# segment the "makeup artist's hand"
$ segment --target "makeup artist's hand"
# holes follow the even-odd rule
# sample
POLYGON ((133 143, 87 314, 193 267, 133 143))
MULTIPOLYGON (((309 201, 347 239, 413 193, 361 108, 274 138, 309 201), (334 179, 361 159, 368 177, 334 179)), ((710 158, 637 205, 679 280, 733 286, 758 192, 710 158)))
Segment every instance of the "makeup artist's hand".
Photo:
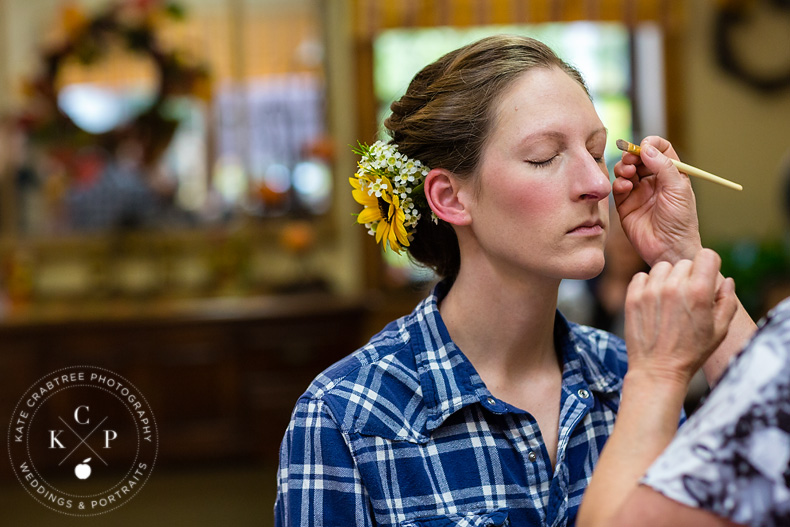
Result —
POLYGON ((642 258, 651 266, 662 260, 673 264, 682 259, 693 259, 702 247, 700 238, 695 198, 688 176, 679 172, 669 159, 678 157, 671 145, 666 139, 656 136, 649 136, 641 142, 641 157, 626 152, 614 167, 616 179, 613 184, 613 196, 625 233, 642 258))
POLYGON ((692 377, 711 353, 724 340, 738 303, 734 290, 734 281, 730 278, 719 282, 720 256, 710 249, 701 249, 693 260, 681 260, 674 265, 664 262, 657 263, 648 274, 639 272, 629 284, 625 307, 625 337, 628 353, 629 373, 632 377, 641 375, 660 383, 668 383, 685 391, 692 377))

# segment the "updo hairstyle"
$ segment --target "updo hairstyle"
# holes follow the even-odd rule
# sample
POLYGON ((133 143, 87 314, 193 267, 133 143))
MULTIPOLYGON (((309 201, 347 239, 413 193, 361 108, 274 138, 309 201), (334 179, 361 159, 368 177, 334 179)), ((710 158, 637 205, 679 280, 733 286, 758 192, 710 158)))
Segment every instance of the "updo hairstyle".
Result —
MULTIPOLYGON (((589 92, 580 73, 557 56, 548 46, 532 38, 508 35, 498 35, 485 38, 448 53, 416 74, 404 95, 391 105, 391 115, 385 120, 385 125, 399 151, 431 168, 445 168, 463 180, 474 177, 482 152, 490 133, 500 98, 510 85, 523 73, 534 68, 560 68, 589 92)), ((460 270, 460 255, 457 238, 452 225, 440 220, 437 225, 432 221, 430 211, 424 210, 408 249, 410 256, 419 263, 433 269, 439 276, 454 280, 460 270)))

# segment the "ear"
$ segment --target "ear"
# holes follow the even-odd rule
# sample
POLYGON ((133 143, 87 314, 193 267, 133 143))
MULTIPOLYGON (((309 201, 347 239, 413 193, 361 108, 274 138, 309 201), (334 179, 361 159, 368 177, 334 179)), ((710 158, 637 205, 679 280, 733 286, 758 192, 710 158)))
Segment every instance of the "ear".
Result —
POLYGON ((438 218, 454 225, 467 225, 472 221, 466 202, 466 194, 461 183, 453 173, 445 169, 435 168, 427 174, 424 184, 425 194, 429 205, 438 218))

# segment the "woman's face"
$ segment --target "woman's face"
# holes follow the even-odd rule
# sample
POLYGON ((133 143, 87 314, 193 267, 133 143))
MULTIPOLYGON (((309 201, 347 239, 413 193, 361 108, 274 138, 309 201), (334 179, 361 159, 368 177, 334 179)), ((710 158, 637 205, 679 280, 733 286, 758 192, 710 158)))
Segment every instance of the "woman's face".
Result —
POLYGON ((477 244, 494 266, 508 273, 524 273, 558 279, 566 278, 587 279, 600 273, 604 263, 604 245, 609 222, 607 197, 611 190, 608 171, 603 158, 607 133, 588 96, 579 84, 558 68, 536 68, 521 75, 500 98, 491 135, 483 151, 477 180, 470 180, 470 226, 477 244))

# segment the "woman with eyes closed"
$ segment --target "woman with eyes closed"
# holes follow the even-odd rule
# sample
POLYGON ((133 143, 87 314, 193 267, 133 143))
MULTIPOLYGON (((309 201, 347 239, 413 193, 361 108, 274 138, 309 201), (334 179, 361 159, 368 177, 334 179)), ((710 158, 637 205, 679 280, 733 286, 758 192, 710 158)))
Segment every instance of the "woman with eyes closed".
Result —
MULTIPOLYGON (((385 123, 392 138, 388 144, 360 145, 360 169, 351 180, 355 199, 364 207, 358 218, 380 242, 435 270, 442 280, 411 314, 390 323, 363 347, 320 374, 298 401, 282 444, 275 515, 276 525, 573 525, 583 493, 614 422, 623 394, 661 389, 651 370, 669 375, 698 366, 700 361, 674 360, 651 350, 636 359, 637 372, 627 377, 626 343, 609 333, 569 322, 555 309, 561 279, 590 279, 602 271, 604 246, 609 225, 608 197, 612 188, 624 230, 647 264, 670 266, 689 259, 666 288, 691 281, 704 284, 711 308, 728 320, 737 304, 731 281, 719 276, 719 257, 701 246, 691 185, 668 160, 675 153, 667 141, 654 136, 643 141, 643 161, 631 160, 612 184, 603 158, 607 135, 580 74, 540 42, 528 38, 502 35, 484 39, 447 54, 419 71, 385 123)), ((696 334, 684 353, 701 358, 717 347, 704 369, 714 380, 754 326, 740 305, 728 331, 725 323, 696 334)))

